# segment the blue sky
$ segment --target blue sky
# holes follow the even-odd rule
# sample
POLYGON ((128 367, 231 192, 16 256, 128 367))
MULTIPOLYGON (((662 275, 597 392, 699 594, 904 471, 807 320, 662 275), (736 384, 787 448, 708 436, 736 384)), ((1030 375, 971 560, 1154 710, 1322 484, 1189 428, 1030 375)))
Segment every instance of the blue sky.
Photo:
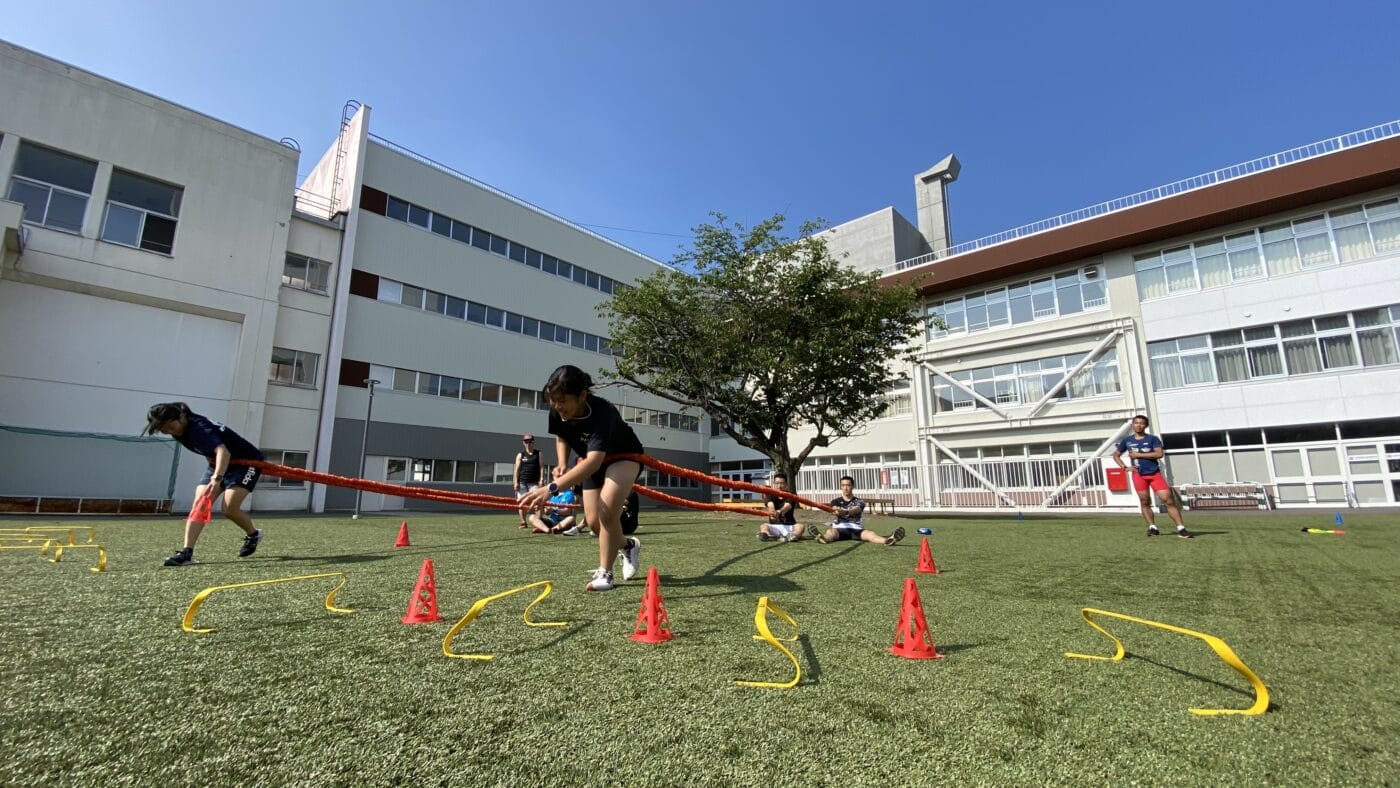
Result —
POLYGON ((964 166, 950 193, 954 239, 966 240, 1268 153, 1400 118, 1400 58, 1394 47, 1400 3, 1367 1, 1329 7, 1313 2, 1030 3, 868 2, 499 2, 96 2, 0 0, 1 37, 275 139, 288 135, 301 142, 304 173, 334 138, 342 104, 352 97, 374 107, 374 132, 577 222, 643 232, 599 231, 665 261, 711 210, 754 222, 776 212, 839 223, 890 205, 915 221, 913 175, 954 152, 964 166))

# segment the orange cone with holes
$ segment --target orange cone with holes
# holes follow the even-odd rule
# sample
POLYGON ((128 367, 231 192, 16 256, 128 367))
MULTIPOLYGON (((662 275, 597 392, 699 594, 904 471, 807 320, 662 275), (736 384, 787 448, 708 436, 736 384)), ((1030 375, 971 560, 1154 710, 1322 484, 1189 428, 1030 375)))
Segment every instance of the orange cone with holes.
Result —
POLYGON ((406 520, 402 521, 400 530, 394 547, 407 547, 411 546, 406 520))
POLYGON ((206 494, 199 497, 195 502, 187 519, 191 522, 199 524, 207 524, 211 521, 212 517, 213 495, 206 494))
POLYGON ((939 572, 932 556, 927 538, 923 538, 916 570, 919 573, 925 573, 938 574, 939 572))
POLYGON ((929 634, 918 591, 914 578, 906 578, 899 620, 890 652, 898 656, 909 659, 943 659, 943 654, 938 653, 929 634))
POLYGON ((659 574, 655 566, 649 568, 644 595, 631 639, 638 642, 649 643, 662 643, 671 640, 673 636, 668 627, 669 622, 659 584, 659 574))
POLYGON ((401 620, 405 624, 435 623, 441 621, 437 605, 433 563, 431 559, 426 559, 423 564, 416 584, 409 602, 407 612, 401 620))

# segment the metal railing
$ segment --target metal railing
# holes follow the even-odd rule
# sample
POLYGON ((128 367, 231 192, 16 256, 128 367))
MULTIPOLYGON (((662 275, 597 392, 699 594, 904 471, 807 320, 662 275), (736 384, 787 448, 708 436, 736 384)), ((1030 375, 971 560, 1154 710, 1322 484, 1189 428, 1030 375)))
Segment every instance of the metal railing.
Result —
POLYGON ((1400 119, 1386 123, 1233 165, 1059 215, 897 262, 885 273, 903 270, 927 263, 1035 234, 1147 203, 1347 149, 1400 135, 1400 119))
POLYGON ((331 219, 334 213, 333 208, 333 202, 329 196, 314 193, 297 187, 294 191, 294 206, 296 210, 311 215, 326 219, 331 219))
POLYGON ((670 268, 670 266, 643 253, 522 199, 500 189, 375 134, 369 133, 369 138, 375 142, 413 160, 490 192, 495 195, 554 220, 627 253, 638 256, 650 262, 670 268))

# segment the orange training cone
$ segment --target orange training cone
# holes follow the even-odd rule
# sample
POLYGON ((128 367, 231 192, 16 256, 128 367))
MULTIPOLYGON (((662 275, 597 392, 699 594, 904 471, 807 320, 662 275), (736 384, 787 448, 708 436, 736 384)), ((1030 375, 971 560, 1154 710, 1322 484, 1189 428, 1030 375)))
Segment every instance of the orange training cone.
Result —
POLYGON ((909 659, 941 659, 944 655, 937 652, 929 634, 918 591, 914 578, 906 578, 899 620, 890 652, 898 656, 909 659))
POLYGON ((938 574, 939 572, 933 559, 927 538, 923 538, 916 570, 919 573, 925 573, 938 574))
POLYGON ((663 598, 661 594, 657 569, 653 566, 649 568, 644 595, 631 640, 646 643, 660 643, 669 641, 673 637, 668 628, 668 619, 663 598))
POLYGON ((206 494, 196 499, 187 520, 195 523, 204 524, 208 524, 212 518, 213 496, 206 494))
POLYGON ((441 621, 437 605, 433 563, 431 559, 426 559, 423 564, 416 584, 409 602, 407 612, 401 620, 405 624, 433 623, 441 621))
POLYGON ((406 520, 402 521, 400 530, 394 547, 411 547, 406 520))

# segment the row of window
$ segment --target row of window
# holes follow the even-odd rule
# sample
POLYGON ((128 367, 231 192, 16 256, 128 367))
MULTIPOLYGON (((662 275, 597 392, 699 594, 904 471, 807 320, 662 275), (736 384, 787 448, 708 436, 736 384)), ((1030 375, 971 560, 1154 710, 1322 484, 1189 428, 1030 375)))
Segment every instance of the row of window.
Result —
POLYGON ((972 333, 1003 326, 1024 324, 1108 307, 1108 299, 1102 268, 1097 265, 1017 283, 928 305, 925 312, 930 316, 927 327, 927 339, 962 333, 972 333), (940 317, 946 328, 939 328, 933 318, 940 317))
POLYGON ((386 217, 417 226, 442 236, 515 261, 545 273, 559 277, 610 295, 628 286, 609 277, 539 251, 501 236, 390 195, 366 187, 362 204, 365 209, 386 217))
POLYGON ((1145 301, 1179 293, 1224 286, 1234 282, 1247 281, 1363 259, 1400 250, 1400 200, 1391 199, 1362 205, 1356 205, 1290 221, 1281 222, 1225 236, 1219 236, 1172 248, 1134 256, 1139 297, 1145 301))
MULTIPOLYGON (((1029 405, 1037 402, 1063 379, 1066 373, 1082 361, 1087 354, 1073 354, 960 371, 950 374, 953 379, 964 384, 983 397, 998 405, 1029 405)), ((1055 395, 1054 400, 1079 399, 1116 394, 1122 391, 1116 349, 1111 348, 1077 374, 1055 395)), ((963 388, 938 375, 933 381, 935 414, 988 407, 963 388)))
POLYGON ((1400 435, 1400 418, 1383 418, 1332 423, 1298 424, 1274 427, 1188 433, 1168 433, 1161 436, 1166 450, 1201 448, 1244 447, 1291 443, 1315 442, 1390 437, 1400 435))
POLYGON ((484 326, 606 355, 615 355, 618 351, 611 346, 607 338, 479 303, 385 278, 378 277, 378 300, 407 306, 484 326))
MULTIPOLYGON (((535 410, 548 410, 548 404, 541 391, 502 384, 478 381, 451 376, 379 365, 370 365, 370 377, 393 391, 443 397, 450 399, 509 406, 535 410)), ((619 410, 625 419, 633 423, 690 432, 699 432, 699 417, 630 406, 619 406, 619 410)))
MULTIPOLYGON (((7 199, 24 205, 23 221, 59 230, 81 234, 88 203, 93 190, 98 163, 27 142, 21 142, 9 186, 7 199)), ((182 187, 167 184, 114 167, 111 174, 99 237, 105 241, 168 255, 173 253, 173 243, 183 195, 182 187)))
MULTIPOLYGON (((388 458, 386 466, 386 480, 390 482, 429 482, 509 485, 513 482, 514 463, 474 460, 388 458)), ((690 479, 663 473, 647 468, 641 483, 649 487, 666 488, 698 488, 700 484, 690 479)))
POLYGON ((328 294, 331 264, 327 262, 296 254, 288 253, 285 258, 281 285, 323 295, 328 294))
POLYGON ((808 465, 815 465, 819 467, 885 465, 900 463, 911 463, 915 461, 915 452, 894 452, 847 455, 835 455, 815 457, 810 458, 808 465))
MULTIPOLYGON (((1346 475, 1336 445, 1317 447, 1271 447, 1267 451, 1263 448, 1175 452, 1169 455, 1172 484, 1240 482, 1270 483, 1278 479, 1327 478, 1383 475, 1387 469, 1393 473, 1400 472, 1400 459, 1384 459, 1376 443, 1344 446, 1346 457, 1346 475)), ((1385 444, 1385 457, 1400 454, 1400 444, 1385 444)))
POLYGON ((377 380, 387 388, 399 392, 414 393, 489 404, 496 404, 544 411, 549 406, 538 390, 501 384, 464 379, 452 376, 377 365, 370 365, 370 378, 377 380))
POLYGON ((1155 387, 1160 390, 1210 384, 1313 374, 1327 370, 1400 364, 1400 305, 1192 336, 1148 343, 1148 357, 1155 387))
POLYGON ((616 406, 625 422, 698 433, 700 429, 700 418, 697 416, 627 405, 616 406))

